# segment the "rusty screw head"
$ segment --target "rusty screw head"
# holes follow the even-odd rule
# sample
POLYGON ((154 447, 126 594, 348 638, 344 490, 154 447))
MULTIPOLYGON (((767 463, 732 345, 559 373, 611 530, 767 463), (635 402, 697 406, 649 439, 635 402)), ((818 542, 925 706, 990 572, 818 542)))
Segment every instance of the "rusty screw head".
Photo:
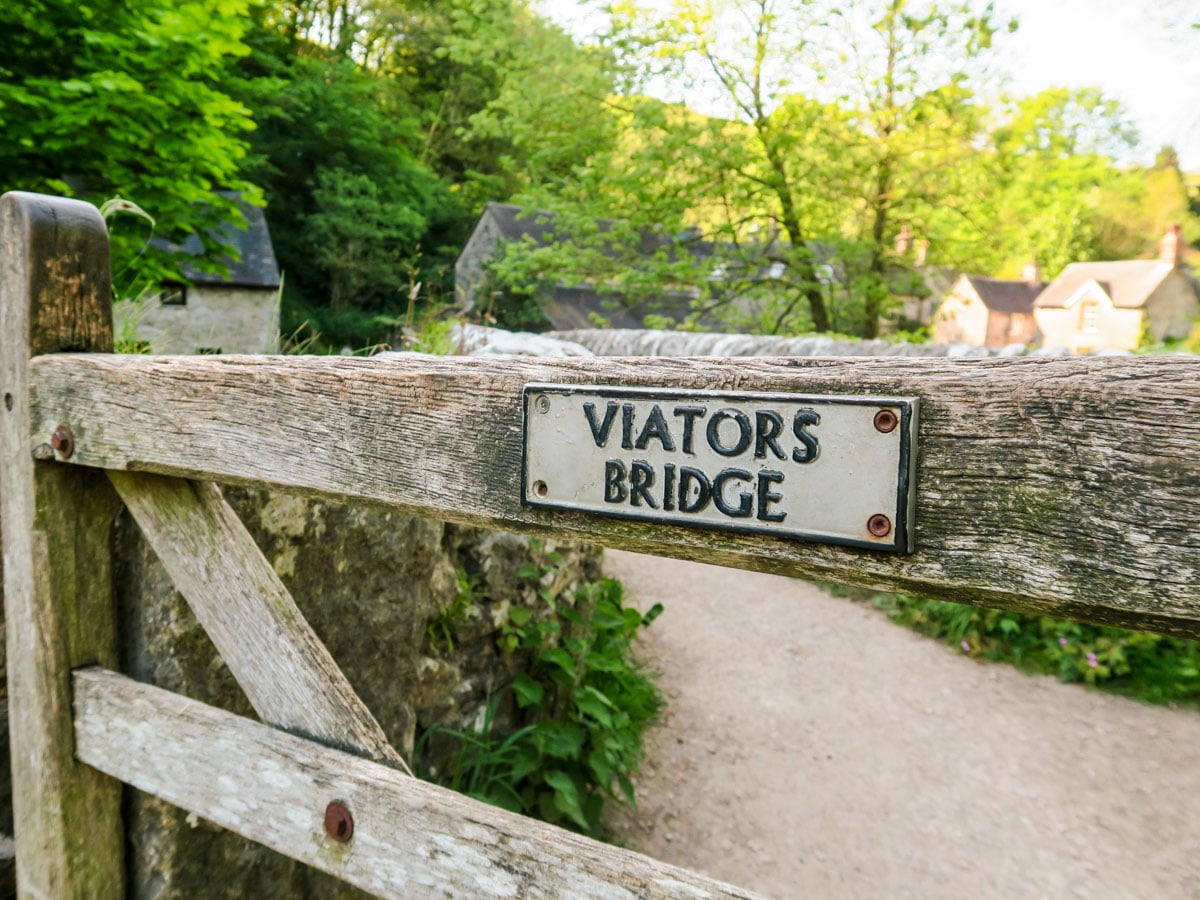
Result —
POLYGON ((50 443, 53 449, 57 451, 62 458, 66 459, 70 458, 74 450, 74 437, 70 428, 64 424, 60 424, 55 430, 51 438, 50 443))
POLYGON ((324 818, 324 827, 330 838, 339 843, 348 843, 353 836, 354 827, 353 818, 345 805, 338 801, 331 801, 326 808, 324 818))
POLYGON ((536 398, 536 409, 543 414, 549 412, 550 408, 550 403, 549 398, 543 394, 536 398))
POLYGON ((867 529, 873 536, 882 538, 888 536, 891 532, 892 528, 892 524, 890 520, 886 515, 880 514, 875 514, 868 519, 867 529))
POLYGON ((884 433, 891 433, 897 426, 899 421, 898 417, 894 411, 890 409, 881 409, 874 415, 874 425, 877 431, 884 433))

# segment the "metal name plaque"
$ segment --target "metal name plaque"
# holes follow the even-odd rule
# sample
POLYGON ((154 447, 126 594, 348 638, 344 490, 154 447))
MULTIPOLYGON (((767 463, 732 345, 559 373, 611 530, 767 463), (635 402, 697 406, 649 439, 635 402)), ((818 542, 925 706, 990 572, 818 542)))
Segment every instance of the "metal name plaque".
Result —
POLYGON ((904 553, 913 551, 913 475, 918 403, 917 398, 812 396, 780 393, 720 392, 542 384, 528 384, 525 388, 522 503, 674 524, 778 536, 904 553))

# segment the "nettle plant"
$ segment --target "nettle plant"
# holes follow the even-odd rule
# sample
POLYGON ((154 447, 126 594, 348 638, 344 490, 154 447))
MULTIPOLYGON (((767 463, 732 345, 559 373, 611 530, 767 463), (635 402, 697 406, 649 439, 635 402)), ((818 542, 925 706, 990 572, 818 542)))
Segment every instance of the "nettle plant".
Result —
MULTIPOLYGON (((597 837, 602 836, 601 813, 606 800, 635 805, 633 778, 641 759, 643 733, 664 705, 653 676, 632 655, 632 642, 663 610, 657 603, 645 614, 624 604, 622 585, 613 578, 583 585, 569 595, 554 595, 549 587, 562 559, 533 542, 539 562, 524 564, 518 575, 537 584, 543 608, 513 607, 499 639, 503 652, 528 655, 528 664, 509 687, 524 725, 510 734, 494 734, 493 727, 504 693, 490 697, 481 728, 473 732, 439 730, 457 742, 457 755, 441 780, 444 785, 481 800, 597 837)), ((431 729, 421 739, 426 742, 437 729, 431 729)))

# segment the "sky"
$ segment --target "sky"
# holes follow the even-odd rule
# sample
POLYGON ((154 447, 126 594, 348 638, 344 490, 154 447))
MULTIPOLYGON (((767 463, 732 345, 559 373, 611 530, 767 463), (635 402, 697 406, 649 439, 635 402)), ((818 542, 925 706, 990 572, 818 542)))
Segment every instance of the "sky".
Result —
MULTIPOLYGON (((1195 0, 996 0, 997 12, 1020 19, 1018 33, 1004 37, 995 57, 995 65, 1010 76, 1009 90, 1019 95, 1033 94, 1050 87, 1099 87, 1106 96, 1121 101, 1140 132, 1142 142, 1129 161, 1149 164, 1161 145, 1174 145, 1184 171, 1200 171, 1200 31, 1189 26, 1200 21, 1200 3, 1195 0)), ((537 8, 580 38, 599 25, 593 4, 575 0, 534 0, 537 8)))

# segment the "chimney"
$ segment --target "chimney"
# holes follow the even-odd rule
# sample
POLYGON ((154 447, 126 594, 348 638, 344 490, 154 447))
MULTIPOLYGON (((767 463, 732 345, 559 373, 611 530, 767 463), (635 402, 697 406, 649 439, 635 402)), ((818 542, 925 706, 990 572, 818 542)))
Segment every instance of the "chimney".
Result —
POLYGON ((1025 266, 1023 270, 1022 277, 1023 281, 1031 285, 1039 285, 1043 282, 1042 274, 1042 270, 1036 259, 1031 259, 1025 266))
POLYGON ((1173 222, 1167 229, 1159 244, 1160 253, 1159 258, 1161 262, 1176 267, 1182 263, 1184 245, 1181 233, 1181 225, 1173 222))
POLYGON ((916 242, 916 250, 915 267, 921 267, 925 265, 930 241, 922 239, 916 242))
POLYGON ((908 252, 911 245, 912 234, 908 225, 904 225, 895 240, 895 251, 897 256, 905 256, 908 252))

